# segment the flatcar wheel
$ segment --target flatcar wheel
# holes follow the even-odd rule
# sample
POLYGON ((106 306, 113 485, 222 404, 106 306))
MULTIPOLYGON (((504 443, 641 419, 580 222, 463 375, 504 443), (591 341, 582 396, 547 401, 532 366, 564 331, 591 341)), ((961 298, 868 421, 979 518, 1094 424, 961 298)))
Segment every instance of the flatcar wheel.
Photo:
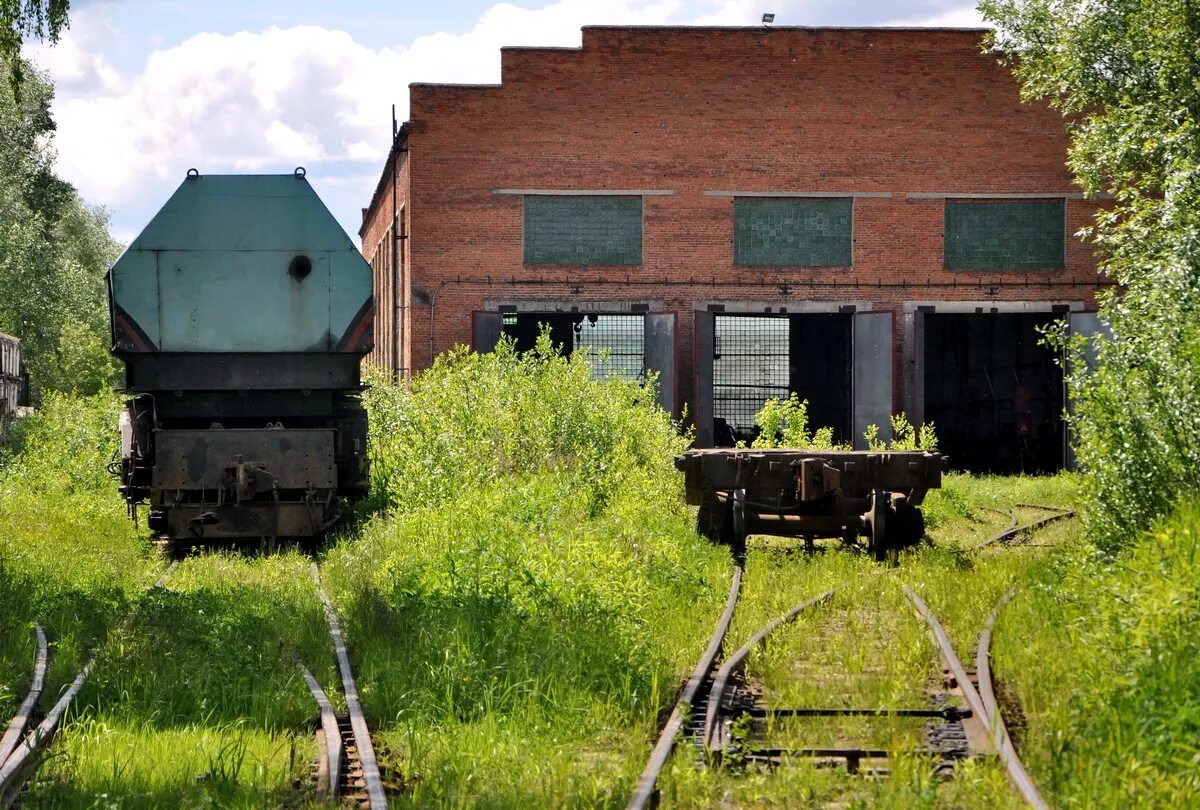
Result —
POLYGON ((887 534, 888 513, 890 502, 889 494, 882 490, 873 490, 871 497, 868 520, 870 529, 869 540, 869 548, 877 562, 886 560, 888 551, 887 534))
POLYGON ((730 506, 728 501, 723 501, 714 496, 701 501, 697 514, 697 533, 715 543, 725 542, 728 529, 730 506))
POLYGON ((738 489, 733 491, 731 501, 731 535, 730 542, 733 552, 740 557, 745 553, 747 533, 746 508, 746 489, 738 489))

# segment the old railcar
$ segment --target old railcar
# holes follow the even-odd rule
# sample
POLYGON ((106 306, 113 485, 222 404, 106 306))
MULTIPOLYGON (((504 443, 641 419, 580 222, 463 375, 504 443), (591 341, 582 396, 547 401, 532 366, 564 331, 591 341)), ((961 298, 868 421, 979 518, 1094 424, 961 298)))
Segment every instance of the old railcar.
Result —
POLYGON ((15 417, 24 411, 29 404, 28 377, 22 361, 21 341, 16 337, 0 332, 0 439, 6 434, 8 426, 15 417))
POLYGON ((292 175, 200 176, 194 169, 108 273, 113 352, 124 361, 127 405, 121 416, 121 489, 135 517, 137 504, 149 504, 149 528, 160 537, 179 542, 322 537, 338 518, 340 498, 360 498, 367 488, 366 415, 359 398, 361 358, 372 349, 374 304, 369 267, 299 170, 292 175))
POLYGON ((940 487, 947 459, 939 454, 921 451, 829 451, 786 448, 772 449, 693 449, 675 458, 676 467, 684 473, 688 502, 698 506, 698 531, 716 541, 729 544, 740 554, 750 533, 807 538, 835 537, 850 543, 865 535, 867 549, 880 561, 899 549, 916 544, 925 532, 920 506, 929 489, 940 487))

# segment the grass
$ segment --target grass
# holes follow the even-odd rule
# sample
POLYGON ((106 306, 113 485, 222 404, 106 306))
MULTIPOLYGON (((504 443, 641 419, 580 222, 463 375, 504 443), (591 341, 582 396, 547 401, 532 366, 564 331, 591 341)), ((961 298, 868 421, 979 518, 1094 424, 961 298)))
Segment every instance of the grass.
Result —
POLYGON ((1200 791, 1200 644, 1195 628, 1200 625, 1200 510, 1189 504, 1116 556, 1104 556, 1082 542, 1040 563, 1008 609, 995 641, 997 668, 1009 681, 1024 713, 1018 736, 1030 768, 1060 807, 1194 807, 1200 791))
MULTIPOLYGON (((928 499, 929 542, 902 554, 897 568, 887 568, 828 544, 809 557, 792 541, 752 539, 741 600, 726 646, 735 648, 767 620, 832 587, 843 586, 829 602, 808 610, 749 656, 746 671, 747 682, 762 689, 764 703, 777 706, 927 708, 927 693, 942 680, 936 649, 901 587, 908 583, 939 617, 969 667, 983 619, 1006 589, 1079 532, 1073 523, 1059 524, 1037 535, 1038 547, 972 551, 973 547, 1009 526, 1008 511, 1014 503, 1042 500, 1069 506, 1074 494, 1074 478, 978 478, 953 474, 928 499)), ((737 762, 714 770, 696 771, 694 749, 681 745, 663 782, 665 807, 819 806, 828 803, 852 807, 1020 807, 1020 802, 997 761, 982 760, 957 767, 950 781, 936 779, 932 761, 908 752, 924 743, 924 722, 901 719, 836 718, 774 720, 764 730, 771 745, 794 747, 849 744, 884 748, 898 755, 889 761, 890 778, 874 781, 846 774, 844 769, 824 769, 801 757, 774 771, 742 768, 737 762)), ((1046 512, 1017 509, 1024 522, 1046 512)))
MULTIPOLYGON (((593 382, 586 362, 502 349, 491 356, 454 354, 406 388, 380 383, 371 392, 373 490, 323 562, 323 575, 342 619, 382 765, 402 783, 396 806, 620 807, 627 799, 665 714, 698 656, 724 601, 733 565, 726 551, 697 538, 671 460, 687 443, 642 388, 624 381, 593 382)), ((1047 513, 1016 503, 1074 504, 1077 478, 980 478, 950 474, 924 505, 929 540, 888 568, 829 544, 808 556, 794 540, 753 540, 742 595, 728 643, 736 646, 766 620, 835 585, 846 586, 750 656, 747 675, 775 705, 923 706, 940 676, 933 647, 900 588, 910 584, 939 616, 968 666, 984 616, 1011 586, 1019 591, 997 627, 994 664, 1004 699, 1025 709, 1012 725, 1031 770, 1056 806, 1189 805, 1197 791, 1200 689, 1195 670, 1199 512, 1186 510, 1118 556, 1102 557, 1083 540, 1076 521, 1059 522, 1018 547, 980 547, 1016 517, 1024 524, 1047 513)), ((50 807, 245 807, 314 805, 307 779, 315 748, 309 722, 316 710, 296 666, 305 662, 335 699, 338 691, 322 614, 305 558, 290 552, 251 558, 217 553, 188 559, 160 591, 143 594, 165 565, 130 522, 104 466, 112 456, 114 399, 50 399, 0 459, 0 713, 10 714, 29 680, 36 618, 52 642, 51 695, 92 651, 103 653, 28 801, 50 807), (135 623, 119 625, 134 604, 142 605, 135 623)), ((892 778, 874 782, 799 760, 777 771, 696 770, 692 752, 679 750, 662 782, 666 806, 1008 807, 1018 800, 995 761, 965 762, 943 781, 926 758, 904 753, 923 737, 919 721, 846 719, 837 723, 779 720, 767 732, 782 745, 856 741, 895 750, 892 778)))

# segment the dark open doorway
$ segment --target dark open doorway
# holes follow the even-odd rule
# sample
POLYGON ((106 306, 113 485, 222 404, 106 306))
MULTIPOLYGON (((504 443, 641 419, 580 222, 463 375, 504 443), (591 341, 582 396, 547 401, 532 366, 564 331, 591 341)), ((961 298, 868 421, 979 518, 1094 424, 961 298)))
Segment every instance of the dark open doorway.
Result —
POLYGON ((615 376, 635 380, 643 375, 645 363, 645 319, 644 315, 563 313, 519 313, 505 315, 502 324, 503 334, 514 339, 518 352, 532 350, 542 329, 548 328, 551 342, 566 356, 585 349, 589 350, 589 361, 594 375, 600 377, 615 376))
POLYGON ((935 424, 942 451, 949 455, 953 468, 998 474, 1055 472, 1063 467, 1064 428, 1062 414, 1064 399, 1063 375, 1053 352, 1041 343, 1040 329, 1061 317, 1052 313, 985 313, 953 314, 931 313, 924 315, 924 419, 935 424))
POLYGON ((713 443, 725 447, 739 441, 751 442, 759 432, 753 418, 769 398, 786 398, 792 393, 808 401, 809 429, 833 427, 836 441, 852 442, 852 349, 853 315, 844 313, 804 313, 779 315, 717 314, 713 326, 713 369, 712 386, 713 443))

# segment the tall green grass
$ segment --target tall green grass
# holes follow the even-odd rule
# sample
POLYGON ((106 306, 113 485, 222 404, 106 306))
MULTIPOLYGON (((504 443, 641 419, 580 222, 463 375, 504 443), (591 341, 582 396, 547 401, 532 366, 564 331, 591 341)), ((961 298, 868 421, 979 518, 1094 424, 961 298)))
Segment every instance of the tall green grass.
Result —
POLYGON ((48 687, 52 692, 72 678, 75 670, 164 567, 130 522, 106 468, 116 452, 116 398, 110 395, 76 398, 50 394, 36 413, 18 422, 8 446, 0 449, 0 684, 0 716, 7 716, 15 706, 13 694, 27 688, 32 668, 33 622, 42 623, 52 647, 48 687))
POLYGON ((1200 789, 1200 634, 1200 509, 1190 503, 1114 558, 1103 557, 1087 544, 1077 543, 1067 553, 1046 559, 1004 614, 996 639, 997 671, 1013 685, 1025 717, 1018 736, 1032 771, 1047 787, 1057 807, 1193 807, 1200 789))
POLYGON ((619 379, 594 380, 585 357, 560 358, 544 340, 537 352, 518 356, 508 345, 489 355, 451 353, 414 381, 411 389, 378 383, 369 395, 375 508, 385 510, 362 527, 361 536, 332 550, 324 566, 355 652, 366 710, 383 724, 393 745, 393 763, 411 780, 413 804, 621 804, 641 764, 638 742, 649 737, 658 711, 672 699, 682 674, 698 654, 728 586, 729 556, 698 538, 671 458, 687 445, 649 390, 619 379))

